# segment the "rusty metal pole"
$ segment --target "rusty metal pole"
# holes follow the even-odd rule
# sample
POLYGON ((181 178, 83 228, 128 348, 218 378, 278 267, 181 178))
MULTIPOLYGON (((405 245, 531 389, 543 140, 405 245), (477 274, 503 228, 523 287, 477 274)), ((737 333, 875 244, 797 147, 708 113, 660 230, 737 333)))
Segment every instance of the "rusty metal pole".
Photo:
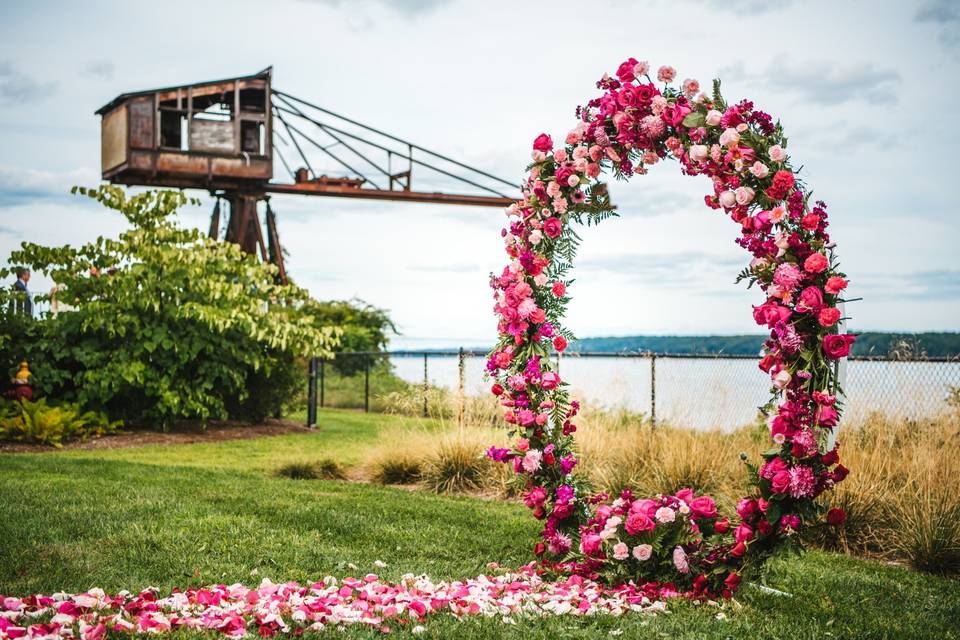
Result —
POLYGON ((656 354, 652 352, 650 356, 651 360, 651 400, 650 404, 651 410, 651 424, 652 428, 656 428, 656 354))

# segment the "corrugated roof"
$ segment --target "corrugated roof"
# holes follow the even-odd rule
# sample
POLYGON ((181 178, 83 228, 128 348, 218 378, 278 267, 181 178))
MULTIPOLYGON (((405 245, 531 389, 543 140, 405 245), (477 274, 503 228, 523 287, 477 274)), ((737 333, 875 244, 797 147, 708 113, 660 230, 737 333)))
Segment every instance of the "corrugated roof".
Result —
POLYGON ((176 85, 133 92, 123 93, 95 111, 95 114, 101 115, 111 110, 119 104, 131 98, 161 92, 173 90, 199 87, 231 81, 261 78, 270 78, 272 74, 272 65, 255 74, 201 82, 183 85, 176 85))

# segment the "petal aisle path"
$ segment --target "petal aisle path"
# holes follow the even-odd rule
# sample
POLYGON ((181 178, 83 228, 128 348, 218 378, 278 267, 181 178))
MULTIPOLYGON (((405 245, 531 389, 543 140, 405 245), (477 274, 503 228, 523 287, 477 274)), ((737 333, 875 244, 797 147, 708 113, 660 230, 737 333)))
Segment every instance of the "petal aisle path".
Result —
POLYGON ((163 633, 181 629, 213 630, 236 638, 253 632, 263 636, 363 623, 389 633, 391 625, 418 625, 431 615, 499 617, 507 625, 516 617, 619 615, 630 613, 654 614, 666 611, 664 602, 648 589, 626 584, 613 588, 576 576, 553 582, 540 578, 531 564, 512 572, 460 581, 434 583, 428 577, 405 574, 397 584, 383 582, 376 574, 340 580, 330 577, 305 587, 296 583, 274 584, 265 578, 255 590, 240 584, 193 588, 161 596, 154 587, 135 594, 124 591, 112 596, 97 588, 81 594, 58 593, 48 596, 0 597, 0 639, 55 640, 66 638, 100 640, 108 631, 136 633, 163 633))

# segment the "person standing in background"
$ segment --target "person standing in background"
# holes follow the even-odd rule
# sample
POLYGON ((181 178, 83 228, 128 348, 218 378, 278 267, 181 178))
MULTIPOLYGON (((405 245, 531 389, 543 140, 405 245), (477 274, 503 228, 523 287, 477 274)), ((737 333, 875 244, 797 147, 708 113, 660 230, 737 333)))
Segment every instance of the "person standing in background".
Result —
POLYGON ((11 302, 11 309, 15 312, 22 313, 31 317, 33 316, 33 299, 28 287, 31 273, 29 269, 21 267, 17 269, 17 279, 13 286, 15 293, 13 300, 11 302))

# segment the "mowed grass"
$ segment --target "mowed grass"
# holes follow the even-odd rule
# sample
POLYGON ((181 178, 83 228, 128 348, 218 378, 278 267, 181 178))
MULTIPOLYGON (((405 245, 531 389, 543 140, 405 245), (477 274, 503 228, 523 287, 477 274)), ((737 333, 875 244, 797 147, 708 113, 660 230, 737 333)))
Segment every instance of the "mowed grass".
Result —
MULTIPOLYGON (((108 590, 196 586, 216 582, 257 584, 261 579, 311 581, 327 574, 343 576, 376 572, 391 580, 406 572, 427 573, 436 579, 463 578, 485 572, 488 561, 515 566, 526 562, 538 527, 523 506, 513 502, 443 496, 350 482, 277 478, 272 473, 286 462, 326 457, 350 464, 362 459, 364 450, 407 422, 397 418, 325 410, 319 432, 222 443, 0 456, 0 593, 22 595, 36 592, 77 591, 100 585, 108 590), (389 563, 385 569, 374 569, 375 559, 389 563)), ((508 626, 497 620, 428 619, 423 637, 593 638, 621 629, 624 638, 960 638, 960 582, 836 554, 813 552, 772 562, 765 583, 790 593, 792 597, 775 596, 747 586, 723 610, 725 620, 717 620, 718 608, 671 601, 670 613, 653 618, 635 615, 618 618, 524 620, 508 626)), ((379 635, 370 629, 352 628, 334 637, 365 637, 379 635)), ((398 634, 405 637, 411 629, 394 626, 398 634)))

